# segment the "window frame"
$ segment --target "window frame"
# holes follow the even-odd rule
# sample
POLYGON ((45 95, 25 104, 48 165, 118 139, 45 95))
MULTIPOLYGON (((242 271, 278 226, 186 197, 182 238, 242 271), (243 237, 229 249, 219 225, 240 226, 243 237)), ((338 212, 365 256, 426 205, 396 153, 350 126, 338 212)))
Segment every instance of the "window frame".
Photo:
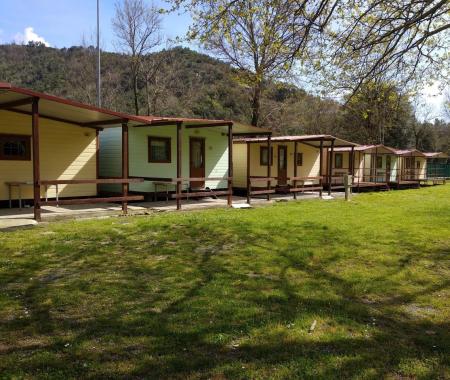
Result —
POLYGON ((376 159, 376 169, 383 169, 383 157, 381 156, 377 156, 376 159))
POLYGON ((343 153, 335 153, 334 156, 334 161, 335 169, 343 169, 343 153), (340 164, 338 167, 337 162, 337 157, 340 157, 340 164))
MULTIPOLYGON (((263 151, 268 150, 268 147, 266 146, 260 146, 260 166, 267 166, 268 164, 268 162, 263 162, 263 151)), ((267 159, 270 161, 270 166, 273 166, 273 146, 271 146, 270 149, 270 158, 267 159)))
POLYGON ((171 163, 172 161, 172 148, 171 150, 172 139, 171 137, 157 136, 148 136, 148 163, 171 163), (168 159, 166 160, 158 160, 152 159, 152 142, 155 141, 161 141, 165 143, 166 145, 168 159))
POLYGON ((31 135, 11 134, 0 134, 0 161, 31 161, 31 135), (12 156, 4 155, 3 152, 5 141, 9 139, 20 141, 25 141, 25 154, 22 156, 12 156))
POLYGON ((303 152, 297 152, 296 163, 297 166, 303 166, 303 152))

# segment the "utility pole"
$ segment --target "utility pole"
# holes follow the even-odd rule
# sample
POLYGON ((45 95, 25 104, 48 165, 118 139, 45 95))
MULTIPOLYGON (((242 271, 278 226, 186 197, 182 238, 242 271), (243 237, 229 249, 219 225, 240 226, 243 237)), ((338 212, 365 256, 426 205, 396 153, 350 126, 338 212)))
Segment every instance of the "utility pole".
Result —
POLYGON ((100 27, 99 23, 100 19, 99 12, 99 4, 100 0, 97 0, 97 81, 96 85, 97 89, 97 106, 101 108, 101 60, 100 41, 100 27))

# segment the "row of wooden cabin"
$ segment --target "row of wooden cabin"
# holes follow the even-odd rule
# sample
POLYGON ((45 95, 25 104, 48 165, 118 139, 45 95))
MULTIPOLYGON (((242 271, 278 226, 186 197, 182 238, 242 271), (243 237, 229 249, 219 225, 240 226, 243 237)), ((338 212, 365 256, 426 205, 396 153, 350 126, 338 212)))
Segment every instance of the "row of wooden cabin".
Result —
POLYGON ((249 196, 268 195, 278 192, 294 193, 326 189, 330 191, 341 187, 344 173, 353 175, 353 186, 359 187, 413 184, 427 178, 427 155, 415 150, 401 151, 382 146, 361 146, 329 135, 272 137, 268 130, 225 120, 216 120, 136 116, 116 112, 13 86, 7 83, 0 83, 0 202, 11 207, 17 198, 33 204, 35 219, 40 220, 41 206, 106 202, 121 202, 126 213, 128 202, 147 199, 159 192, 164 192, 177 201, 177 208, 181 208, 181 200, 188 197, 215 196, 226 196, 231 206, 233 190, 247 192, 249 196))
POLYGON ((328 135, 307 135, 303 136, 287 136, 238 139, 234 141, 234 175, 233 182, 235 187, 246 192, 250 196, 283 192, 295 193, 325 188, 329 191, 344 189, 344 175, 350 175, 353 189, 369 189, 412 186, 419 186, 421 182, 430 181, 436 182, 444 180, 448 175, 443 169, 447 167, 448 155, 441 153, 424 153, 414 149, 400 150, 381 145, 360 145, 328 135), (439 170, 427 171, 428 161, 438 159, 441 163, 439 170))

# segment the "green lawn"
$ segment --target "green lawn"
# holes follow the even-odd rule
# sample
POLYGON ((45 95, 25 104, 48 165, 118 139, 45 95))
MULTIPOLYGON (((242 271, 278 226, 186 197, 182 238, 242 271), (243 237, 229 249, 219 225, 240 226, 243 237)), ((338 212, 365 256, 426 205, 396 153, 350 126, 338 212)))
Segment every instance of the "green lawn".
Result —
POLYGON ((358 195, 352 202, 319 200, 283 203, 249 210, 216 210, 159 214, 148 216, 54 223, 31 229, 0 234, 0 378, 167 378, 258 379, 329 378, 400 379, 450 378, 450 190, 448 186, 358 195))

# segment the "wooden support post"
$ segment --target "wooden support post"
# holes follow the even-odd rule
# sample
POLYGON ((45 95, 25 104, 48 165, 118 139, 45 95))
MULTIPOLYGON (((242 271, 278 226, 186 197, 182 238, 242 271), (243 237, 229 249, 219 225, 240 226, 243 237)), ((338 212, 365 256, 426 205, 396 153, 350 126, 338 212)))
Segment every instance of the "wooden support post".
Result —
MULTIPOLYGON (((320 140, 320 146, 319 159, 320 167, 319 172, 319 176, 323 176, 323 140, 320 140)), ((323 187, 323 178, 320 181, 321 186, 323 187)), ((322 197, 322 190, 320 190, 320 197, 322 197)))
POLYGON ((250 147, 251 149, 251 145, 248 141, 246 144, 247 150, 247 203, 250 204, 251 200, 250 191, 251 193, 250 169, 251 167, 250 161, 251 157, 250 147))
MULTIPOLYGON (((358 167, 359 165, 358 172, 358 182, 357 180, 358 186, 358 193, 359 191, 359 187, 360 179, 361 175, 360 177, 361 169, 360 171, 361 156, 361 152, 358 152, 358 167)), ((364 177, 364 164, 363 162, 362 174, 364 177)), ((364 157, 363 158, 364 160, 364 157)))
POLYGON ((377 146, 375 150, 375 154, 374 171, 374 180, 375 184, 378 183, 378 178, 377 171, 378 173, 377 166, 378 152, 378 148, 377 146))
POLYGON ((331 143, 330 155, 329 162, 330 162, 329 169, 329 180, 328 195, 331 195, 332 176, 333 170, 333 164, 334 146, 335 140, 333 139, 331 143))
MULTIPOLYGON (((271 167, 273 162, 273 158, 271 154, 272 147, 271 142, 271 136, 268 136, 267 140, 268 156, 267 173, 267 177, 270 178, 271 176, 271 167)), ((267 190, 271 191, 271 180, 268 180, 267 186, 267 190)), ((269 192, 267 195, 267 199, 269 202, 271 198, 271 194, 269 192)))
POLYGON ((39 148, 40 144, 39 137, 39 98, 33 98, 32 105, 32 139, 33 151, 32 155, 33 161, 33 189, 34 211, 34 219, 37 221, 41 221, 40 191, 40 152, 39 148))
POLYGON ((354 175, 355 177, 354 170, 354 163, 355 159, 354 154, 354 146, 352 146, 351 149, 351 162, 349 163, 350 169, 350 173, 349 173, 352 177, 352 185, 354 182, 354 175))
POLYGON ((177 146, 177 173, 176 194, 177 192, 176 206, 177 210, 181 210, 181 198, 182 184, 181 180, 182 176, 182 122, 177 122, 177 140, 176 138, 177 146))
MULTIPOLYGON (((123 123, 122 126, 122 179, 128 179, 129 175, 129 131, 127 123, 123 123)), ((129 189, 129 183, 122 183, 122 196, 127 198, 129 189)), ((128 203, 125 199, 122 203, 122 208, 123 214, 127 214, 128 210, 128 203)))
MULTIPOLYGON (((296 141, 294 143, 294 158, 293 162, 294 166, 294 177, 297 177, 297 157, 298 145, 296 141)), ((297 188, 296 183, 297 185, 297 181, 295 180, 294 179, 293 184, 294 189, 297 188)), ((296 201, 297 197, 297 194, 294 190, 293 195, 293 197, 296 201)))
MULTIPOLYGON (((99 148, 100 150, 99 139, 99 132, 100 132, 97 128, 96 131, 96 179, 99 179, 99 163, 100 155, 99 148)), ((96 184, 96 194, 98 197, 100 190, 100 185, 98 184, 96 184)))
POLYGON ((233 140, 232 129, 233 123, 229 123, 228 126, 228 178, 229 176, 228 183, 228 189, 229 195, 228 193, 227 200, 228 206, 231 207, 232 205, 232 188, 233 166, 233 140))

